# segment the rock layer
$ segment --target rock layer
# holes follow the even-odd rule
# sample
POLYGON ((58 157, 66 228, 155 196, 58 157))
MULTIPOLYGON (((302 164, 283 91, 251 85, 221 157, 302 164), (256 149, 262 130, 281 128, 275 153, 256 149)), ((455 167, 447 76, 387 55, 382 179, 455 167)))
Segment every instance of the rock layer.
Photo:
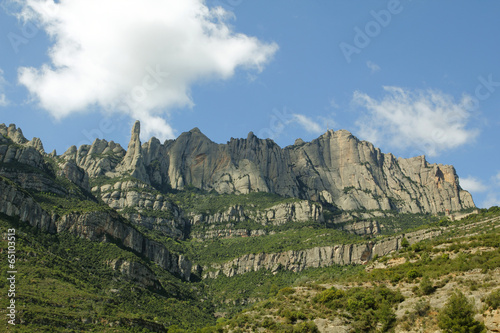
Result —
POLYGON ((266 269, 275 272, 281 269, 298 272, 308 268, 326 267, 336 265, 366 264, 374 255, 383 256, 391 252, 401 249, 401 240, 405 237, 411 245, 422 240, 436 237, 442 233, 441 229, 436 230, 422 230, 384 239, 378 242, 373 242, 354 244, 342 244, 295 251, 292 250, 278 253, 268 253, 248 254, 222 264, 215 264, 203 267, 202 272, 203 278, 215 278, 221 274, 231 277, 235 275, 242 274, 262 269, 266 269))

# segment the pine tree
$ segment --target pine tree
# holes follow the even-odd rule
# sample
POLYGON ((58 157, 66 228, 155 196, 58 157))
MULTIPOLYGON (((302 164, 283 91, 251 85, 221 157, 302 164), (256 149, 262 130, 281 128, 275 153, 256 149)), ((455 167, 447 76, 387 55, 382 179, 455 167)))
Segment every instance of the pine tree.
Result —
POLYGON ((440 312, 438 324, 440 328, 449 333, 481 333, 486 332, 485 326, 474 319, 474 312, 473 305, 464 294, 459 291, 452 294, 444 307, 440 312))

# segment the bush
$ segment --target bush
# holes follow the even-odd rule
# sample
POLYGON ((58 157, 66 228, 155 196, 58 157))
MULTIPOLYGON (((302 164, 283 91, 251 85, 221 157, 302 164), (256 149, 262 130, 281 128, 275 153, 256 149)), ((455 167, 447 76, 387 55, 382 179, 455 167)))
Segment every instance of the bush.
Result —
POLYGON ((314 322, 308 321, 310 322, 304 322, 299 324, 294 327, 293 332, 294 333, 319 333, 319 331, 317 327, 314 322))
POLYGON ((423 277, 420 283, 419 289, 420 293, 424 295, 428 295, 432 294, 435 290, 435 288, 430 280, 426 275, 425 277, 423 277))
POLYGON ((295 289, 289 287, 285 287, 285 288, 280 289, 278 294, 280 295, 284 295, 285 296, 290 295, 295 293, 295 289))
POLYGON ((416 314, 421 317, 426 317, 430 310, 430 303, 427 301, 419 301, 419 302, 415 304, 414 309, 416 314))
POLYGON ((499 309, 500 307, 500 289, 497 289, 489 294, 483 301, 491 308, 494 309, 499 309))
POLYGON ((334 287, 324 291, 319 294, 314 298, 314 302, 325 304, 331 308, 335 308, 332 303, 336 300, 337 300, 341 299, 345 297, 345 292, 334 287))
POLYGON ((408 280, 412 281, 413 280, 421 276, 421 273, 415 270, 416 269, 412 269, 407 272, 407 276, 408 280))
POLYGON ((443 309, 440 311, 438 319, 438 324, 440 328, 449 333, 479 333, 486 332, 485 326, 474 319, 474 314, 473 305, 464 294, 459 291, 452 294, 443 309))

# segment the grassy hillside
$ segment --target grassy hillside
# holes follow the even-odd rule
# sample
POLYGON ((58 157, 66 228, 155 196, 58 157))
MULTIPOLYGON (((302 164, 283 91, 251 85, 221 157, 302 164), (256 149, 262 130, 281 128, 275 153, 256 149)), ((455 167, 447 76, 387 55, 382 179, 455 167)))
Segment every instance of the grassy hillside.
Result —
MULTIPOLYGON (((16 252, 17 284, 16 303, 19 309, 17 332, 135 332, 166 331, 168 326, 175 324, 190 330, 214 322, 210 305, 201 302, 199 293, 192 285, 180 281, 158 267, 111 243, 95 243, 64 234, 51 235, 26 226, 15 219, 0 215, 0 226, 2 231, 13 228, 17 231, 16 252), (112 269, 106 262, 119 258, 131 262, 136 261, 153 270, 161 285, 159 290, 148 288, 112 269)), ((2 254, 1 259, 0 288, 6 292, 7 265, 6 255, 2 254)), ((0 300, 1 313, 4 318, 8 299, 2 296, 0 300)), ((5 239, 2 243, 2 249, 6 249, 5 239)), ((0 326, 6 327, 5 320, 0 326)))
MULTIPOLYGON (((263 270, 229 278, 224 276, 197 282, 182 282, 151 263, 111 243, 95 243, 64 234, 50 235, 26 226, 14 219, 0 215, 1 229, 15 228, 17 233, 17 262, 18 278, 16 302, 20 307, 18 332, 75 332, 79 331, 100 332, 255 332, 309 332, 328 331, 328 327, 336 327, 337 331, 370 332, 419 327, 438 329, 444 312, 444 305, 451 296, 450 291, 459 289, 469 299, 475 299, 474 314, 483 314, 500 306, 500 209, 494 208, 450 225, 447 233, 436 239, 415 244, 389 256, 378 258, 366 266, 333 267, 309 269, 299 273, 281 271, 276 274, 263 270), (149 288, 114 270, 105 263, 117 258, 139 262, 154 272, 160 284, 160 288, 149 288)), ((0 287, 6 290, 6 258, 3 254, 0 287)), ((2 297, 0 305, 4 313, 8 301, 2 297)))
POLYGON ((220 320, 218 324, 207 331, 236 332, 381 332, 391 331, 408 332, 433 332, 437 330, 456 332, 452 325, 458 323, 464 325, 464 332, 486 332, 482 323, 475 321, 474 317, 487 322, 494 310, 500 312, 500 209, 495 207, 462 221, 450 224, 448 232, 437 239, 415 244, 391 255, 375 259, 368 266, 344 269, 329 269, 329 274, 318 275, 318 270, 304 270, 295 282, 278 291, 276 295, 257 303, 226 320, 220 320), (461 300, 457 304, 466 304, 470 309, 462 309, 452 301, 457 298, 461 300))

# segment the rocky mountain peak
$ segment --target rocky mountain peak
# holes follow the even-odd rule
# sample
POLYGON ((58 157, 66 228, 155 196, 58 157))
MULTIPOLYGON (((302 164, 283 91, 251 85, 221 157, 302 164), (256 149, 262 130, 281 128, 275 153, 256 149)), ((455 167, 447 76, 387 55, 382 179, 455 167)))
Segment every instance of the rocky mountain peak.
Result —
POLYGON ((3 136, 8 137, 15 143, 20 144, 24 144, 28 142, 28 141, 24 136, 22 131, 19 127, 18 129, 15 124, 10 124, 8 127, 4 124, 0 124, 0 132, 3 136))
POLYGON ((39 151, 39 152, 43 154, 45 153, 44 149, 43 144, 40 138, 34 137, 31 141, 27 142, 27 145, 32 147, 39 151))
POLYGON ((305 144, 305 143, 301 138, 297 138, 299 139, 296 139, 293 145, 294 146, 301 146, 305 144))
POLYGON ((140 138, 140 122, 136 121, 133 126, 131 133, 131 138, 129 142, 127 151, 122 161, 116 168, 116 170, 122 173, 128 174, 144 182, 149 183, 149 178, 148 178, 143 158, 142 149, 140 138))

